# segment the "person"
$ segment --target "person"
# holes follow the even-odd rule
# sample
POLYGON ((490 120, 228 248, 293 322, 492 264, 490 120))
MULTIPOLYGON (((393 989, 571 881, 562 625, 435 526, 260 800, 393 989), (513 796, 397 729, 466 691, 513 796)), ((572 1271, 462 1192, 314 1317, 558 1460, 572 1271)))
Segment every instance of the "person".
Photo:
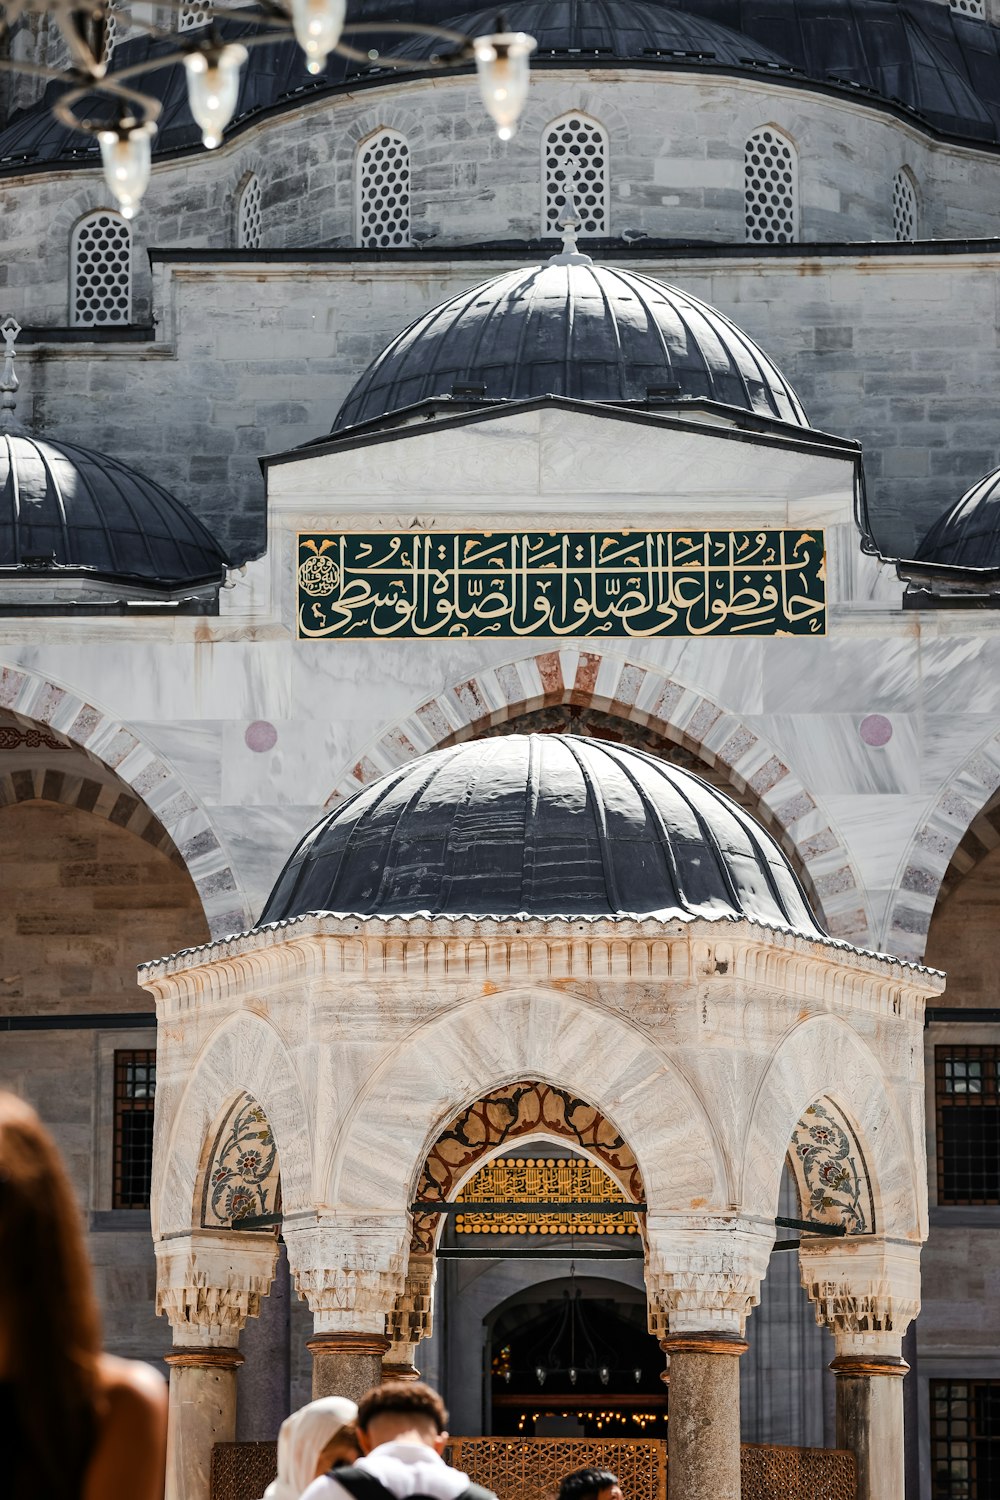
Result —
POLYGON ((110 1500, 162 1500, 165 1473, 167 1396, 165 1382, 152 1368, 102 1353, 98 1311, 93 1292, 79 1208, 66 1171, 53 1140, 30 1107, 10 1093, 0 1092, 0 1451, 6 1500, 110 1500))
POLYGON ((440 1396, 423 1382, 389 1382, 367 1393, 359 1403, 357 1424, 358 1442, 364 1456, 355 1464, 317 1479, 306 1492, 302 1500, 400 1500, 417 1496, 431 1500, 496 1500, 496 1495, 471 1483, 468 1475, 447 1465, 441 1455, 448 1439, 446 1410, 440 1396))
POLYGON ((557 1500, 624 1500, 617 1476, 607 1470, 588 1467, 573 1471, 565 1476, 561 1482, 557 1500))
POLYGON ((280 1428, 277 1450, 277 1477, 265 1491, 263 1500, 298 1500, 314 1479, 337 1467, 350 1465, 360 1457, 355 1427, 358 1411, 356 1404, 345 1398, 333 1396, 313 1401, 289 1416, 280 1428))

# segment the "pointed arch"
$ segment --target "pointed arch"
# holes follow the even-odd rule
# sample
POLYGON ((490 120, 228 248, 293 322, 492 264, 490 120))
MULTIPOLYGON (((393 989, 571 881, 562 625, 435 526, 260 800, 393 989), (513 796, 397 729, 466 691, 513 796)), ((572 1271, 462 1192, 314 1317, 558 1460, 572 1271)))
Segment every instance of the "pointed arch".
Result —
POLYGON ((312 1204, 312 1163, 311 1112, 284 1038, 269 1020, 250 1012, 242 1012, 224 1021, 211 1035, 192 1064, 185 1054, 172 1069, 171 1049, 161 1041, 151 1209, 154 1239, 188 1232, 202 1224, 206 1178, 217 1150, 225 1146, 224 1130, 243 1101, 250 1099, 264 1113, 280 1167, 284 1205, 293 1207, 312 1204))
POLYGON ((410 244, 411 214, 411 172, 410 149, 407 138, 397 129, 381 126, 359 144, 355 164, 356 243, 366 247, 404 247, 410 244))
POLYGON ((581 110, 571 110, 553 120, 544 128, 541 138, 541 176, 542 186, 541 233, 544 238, 558 234, 557 224, 567 189, 567 170, 573 175, 576 206, 581 219, 580 236, 600 236, 610 233, 609 143, 608 132, 601 122, 581 110))
POLYGON ((722 1208, 730 1202, 725 1157, 707 1107, 680 1068, 627 1023, 567 992, 539 988, 528 991, 498 992, 459 1005, 418 1028, 370 1079, 330 1152, 323 1173, 327 1201, 346 1213, 399 1213, 411 1203, 431 1148, 454 1118, 494 1089, 529 1078, 585 1100, 609 1122, 634 1155, 651 1213, 690 1208, 692 1200, 722 1208))
POLYGON ((777 125, 769 123, 754 130, 746 139, 744 151, 744 210, 746 238, 749 242, 769 244, 795 242, 799 237, 798 165, 796 148, 791 138, 777 125))
POLYGON ((990 733, 947 780, 923 818, 901 860, 895 884, 895 893, 889 909, 883 941, 893 953, 919 962, 923 955, 934 909, 954 863, 958 874, 997 842, 992 825, 992 799, 1000 788, 1000 733, 990 733))
MULTIPOLYGON (((848 1024, 834 1016, 814 1016, 789 1031, 772 1059, 752 1101, 741 1167, 740 1195, 747 1212, 773 1216, 790 1143, 805 1126, 807 1111, 819 1101, 848 1133, 858 1174, 865 1179, 859 1190, 860 1207, 872 1221, 866 1231, 919 1241, 926 1235, 927 1193, 922 1119, 923 1099, 911 1091, 905 1098, 897 1095, 874 1054, 848 1024)), ((845 1204, 838 1219, 846 1223, 845 1204)))
POLYGON ((145 741, 135 730, 59 683, 22 667, 0 665, 0 706, 25 726, 42 724, 115 774, 154 815, 170 836, 195 884, 213 937, 221 937, 249 926, 251 910, 204 806, 154 746, 145 741))
POLYGON ((70 323, 79 327, 104 327, 129 324, 132 312, 132 234, 127 220, 115 210, 102 208, 86 214, 74 224, 70 239, 70 323))
POLYGON ((377 738, 343 778, 327 800, 328 807, 417 755, 474 737, 496 725, 538 709, 561 704, 581 705, 615 715, 692 751, 739 792, 748 791, 755 799, 755 812, 795 860, 818 915, 829 934, 867 948, 874 946, 863 889, 845 844, 816 799, 789 766, 778 748, 725 707, 654 667, 619 656, 567 648, 499 664, 445 689, 377 738))

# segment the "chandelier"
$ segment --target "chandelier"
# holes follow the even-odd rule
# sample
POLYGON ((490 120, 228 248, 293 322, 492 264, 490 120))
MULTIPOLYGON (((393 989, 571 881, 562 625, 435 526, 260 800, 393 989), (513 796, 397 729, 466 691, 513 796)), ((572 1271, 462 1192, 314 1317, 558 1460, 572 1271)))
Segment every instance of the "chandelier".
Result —
MULTIPOLYGON (((152 144, 163 104, 140 87, 142 74, 173 65, 184 65, 189 107, 207 148, 217 148, 237 106, 241 70, 252 48, 293 34, 313 75, 321 73, 331 53, 362 64, 426 71, 475 65, 482 100, 503 141, 512 138, 527 96, 530 56, 538 44, 526 33, 509 31, 500 15, 495 33, 472 37, 446 27, 412 22, 380 21, 347 22, 347 0, 256 0, 248 6, 211 5, 209 29, 181 42, 179 34, 133 18, 133 25, 155 39, 176 42, 176 50, 113 70, 109 53, 109 0, 9 0, 0 6, 0 45, 9 41, 14 26, 25 15, 46 13, 53 18, 69 52, 70 64, 62 69, 6 57, 0 59, 0 68, 66 83, 52 110, 64 125, 97 138, 106 182, 124 217, 133 217, 150 179, 152 144), (362 52, 347 39, 359 32, 369 39, 384 35, 425 37, 442 44, 440 50, 421 60, 398 57, 374 47, 362 52), (216 24, 222 20, 248 22, 261 28, 237 42, 224 40, 216 24)), ((184 0, 163 0, 169 9, 180 13, 184 0)))

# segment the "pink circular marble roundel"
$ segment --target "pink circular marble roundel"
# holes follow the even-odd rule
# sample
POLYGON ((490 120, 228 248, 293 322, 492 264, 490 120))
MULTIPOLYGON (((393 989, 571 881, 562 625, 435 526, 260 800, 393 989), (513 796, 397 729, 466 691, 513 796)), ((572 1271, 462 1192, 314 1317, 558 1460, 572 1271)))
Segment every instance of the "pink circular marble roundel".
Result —
POLYGON ((259 753, 267 752, 275 746, 278 736, 275 726, 267 721, 254 721, 247 728, 245 732, 245 742, 250 750, 259 753))
POLYGON ((867 746, 878 747, 886 745, 893 736, 893 726, 888 718, 880 714, 871 714, 864 718, 859 727, 859 733, 862 740, 867 746))

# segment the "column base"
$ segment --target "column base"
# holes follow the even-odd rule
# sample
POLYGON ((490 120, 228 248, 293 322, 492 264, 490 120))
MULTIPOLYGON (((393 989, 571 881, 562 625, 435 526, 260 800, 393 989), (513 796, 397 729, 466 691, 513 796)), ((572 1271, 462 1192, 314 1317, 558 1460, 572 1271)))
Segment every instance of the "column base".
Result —
POLYGON ((364 1332, 320 1333, 306 1343, 313 1356, 313 1400, 336 1394, 358 1402, 364 1394, 382 1382, 382 1357, 390 1347, 390 1340, 385 1336, 364 1332))

